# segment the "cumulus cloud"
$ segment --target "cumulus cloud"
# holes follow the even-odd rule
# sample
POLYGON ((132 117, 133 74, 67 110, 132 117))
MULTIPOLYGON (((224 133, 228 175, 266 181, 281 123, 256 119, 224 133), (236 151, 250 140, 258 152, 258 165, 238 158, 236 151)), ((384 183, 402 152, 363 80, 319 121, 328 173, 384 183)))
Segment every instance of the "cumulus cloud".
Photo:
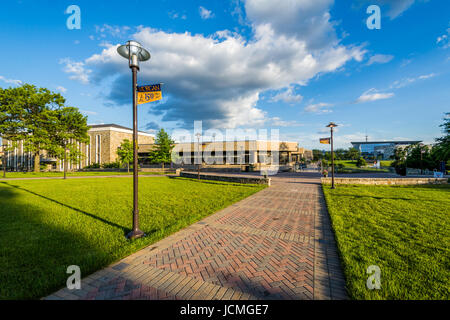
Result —
POLYGON ((392 55, 377 54, 372 56, 371 56, 368 62, 367 61, 367 65, 371 65, 375 63, 383 64, 389 62, 395 57, 392 55))
POLYGON ((77 80, 85 84, 89 83, 89 75, 92 71, 88 69, 85 68, 85 63, 83 62, 78 62, 74 61, 69 58, 64 58, 59 61, 60 64, 64 64, 63 72, 67 73, 72 75, 68 78, 73 80, 77 80))
POLYGON ((304 111, 310 113, 315 113, 319 114, 324 113, 329 113, 333 111, 329 108, 330 106, 331 108, 332 104, 326 103, 318 103, 316 104, 310 104, 304 108, 304 111))
POLYGON ((277 102, 282 101, 288 103, 292 103, 301 102, 303 98, 304 97, 299 94, 295 94, 293 86, 289 86, 289 87, 273 96, 271 99, 272 102, 277 102))
POLYGON ((20 80, 9 79, 3 76, 0 76, 0 81, 2 81, 9 84, 18 85, 18 86, 22 84, 22 81, 20 80))
POLYGON ((394 96, 394 93, 378 93, 376 89, 372 88, 362 94, 355 102, 356 103, 361 103, 370 102, 378 100, 386 99, 390 98, 394 96))
POLYGON ((202 19, 206 20, 214 17, 214 15, 211 10, 209 10, 201 6, 199 8, 199 13, 202 19))
MULTIPOLYGON (((259 7, 254 0, 246 0, 245 6, 252 30, 252 36, 248 41, 238 34, 226 30, 207 36, 199 34, 167 32, 146 27, 139 28, 133 37, 152 52, 152 60, 142 63, 139 75, 139 83, 164 82, 163 95, 167 98, 167 102, 153 103, 146 106, 151 114, 161 116, 162 121, 175 121, 186 127, 191 127, 194 120, 203 120, 204 127, 229 128, 244 126, 261 126, 271 121, 266 112, 257 106, 260 94, 268 90, 284 90, 277 99, 300 100, 301 95, 294 95, 288 89, 295 85, 304 85, 310 79, 321 73, 334 72, 351 60, 362 61, 365 51, 359 46, 344 46, 337 40, 328 10, 333 0, 318 0, 314 1, 298 0, 279 3, 265 0, 258 1, 259 7)), ((113 80, 108 98, 116 104, 128 104, 130 100, 129 91, 129 69, 125 60, 116 53, 116 45, 107 48, 77 64, 71 60, 66 61, 66 72, 71 73, 73 78, 86 80, 86 76, 94 84, 100 84, 106 77, 113 80)))

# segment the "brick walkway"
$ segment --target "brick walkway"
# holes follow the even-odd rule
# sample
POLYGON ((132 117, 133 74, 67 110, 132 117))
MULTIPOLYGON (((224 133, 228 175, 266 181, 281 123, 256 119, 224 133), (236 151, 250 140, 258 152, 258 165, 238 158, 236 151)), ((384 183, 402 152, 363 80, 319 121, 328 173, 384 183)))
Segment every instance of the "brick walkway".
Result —
POLYGON ((315 173, 280 174, 272 179, 272 186, 190 226, 114 264, 83 279, 81 290, 62 289, 45 299, 272 299, 346 299, 345 283, 336 250, 336 246, 318 177, 315 173))

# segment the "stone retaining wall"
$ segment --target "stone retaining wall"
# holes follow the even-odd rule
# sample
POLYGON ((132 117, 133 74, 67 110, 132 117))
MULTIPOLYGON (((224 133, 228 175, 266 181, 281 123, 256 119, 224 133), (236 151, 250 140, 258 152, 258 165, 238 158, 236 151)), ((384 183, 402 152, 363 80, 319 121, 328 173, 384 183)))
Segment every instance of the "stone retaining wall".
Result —
MULTIPOLYGON (((200 180, 208 180, 221 181, 238 183, 247 184, 264 184, 270 186, 271 178, 257 177, 235 176, 220 175, 206 174, 200 174, 200 180)), ((197 179, 198 175, 197 173, 180 171, 180 177, 192 178, 197 179)))
MULTIPOLYGON (((431 184, 448 184, 448 178, 335 178, 335 184, 353 184, 376 185, 408 185, 431 184)), ((322 178, 322 183, 327 184, 331 184, 331 178, 322 178)))

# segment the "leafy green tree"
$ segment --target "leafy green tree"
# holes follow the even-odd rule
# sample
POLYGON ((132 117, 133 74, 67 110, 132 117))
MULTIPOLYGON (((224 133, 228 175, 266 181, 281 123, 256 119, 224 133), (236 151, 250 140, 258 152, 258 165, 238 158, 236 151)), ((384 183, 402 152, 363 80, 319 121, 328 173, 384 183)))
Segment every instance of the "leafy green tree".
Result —
POLYGON ((437 143, 434 146, 432 152, 432 156, 437 163, 441 161, 449 162, 450 158, 450 112, 446 112, 444 119, 444 123, 439 126, 443 129, 444 136, 436 139, 437 143))
POLYGON ((129 174, 130 164, 132 161, 133 163, 133 144, 128 139, 124 139, 119 147, 118 147, 116 152, 118 156, 121 163, 126 163, 127 165, 127 171, 129 174))
POLYGON ((361 156, 361 154, 359 150, 355 148, 351 147, 346 151, 345 156, 345 158, 349 160, 356 160, 360 158, 361 156))
POLYGON ((87 117, 82 115, 76 107, 64 107, 53 112, 53 118, 50 118, 51 122, 49 132, 51 135, 52 143, 48 150, 51 153, 64 161, 64 179, 66 175, 68 163, 76 163, 83 157, 83 153, 78 149, 78 143, 89 143, 89 137, 88 132, 89 128, 87 124, 87 117))
POLYGON ((313 149, 312 151, 313 155, 313 161, 315 162, 319 160, 323 159, 323 155, 322 151, 317 149, 313 149))
POLYGON ((357 160, 356 165, 358 167, 362 167, 367 165, 367 164, 364 158, 361 157, 357 160))
POLYGON ((171 138, 170 135, 161 128, 157 135, 154 149, 150 152, 149 156, 151 163, 161 163, 164 171, 164 163, 171 163, 171 152, 174 146, 174 142, 171 138))
POLYGON ((64 106, 65 100, 63 96, 58 93, 54 93, 45 88, 37 88, 33 85, 25 84, 19 87, 3 89, 0 96, 0 103, 2 110, 2 116, 8 120, 4 125, 10 133, 6 134, 15 141, 23 140, 25 151, 34 153, 34 172, 40 171, 40 151, 45 149, 48 150, 54 149, 54 141, 48 131, 52 126, 52 121, 55 117, 55 111, 64 106))

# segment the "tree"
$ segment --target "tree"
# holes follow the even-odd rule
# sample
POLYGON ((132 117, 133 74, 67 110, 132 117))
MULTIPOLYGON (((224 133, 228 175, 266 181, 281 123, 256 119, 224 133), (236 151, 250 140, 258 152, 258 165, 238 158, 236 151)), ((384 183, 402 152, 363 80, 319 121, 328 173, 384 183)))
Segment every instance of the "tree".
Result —
POLYGON ((313 149, 312 151, 313 155, 313 160, 314 162, 319 160, 323 159, 323 155, 322 151, 317 149, 313 149))
POLYGON ((345 157, 345 158, 349 160, 356 160, 360 158, 361 156, 361 154, 359 150, 355 148, 350 147, 346 152, 345 157))
POLYGON ((357 160, 356 165, 358 167, 362 167, 367 165, 367 164, 364 158, 361 157, 357 160))
POLYGON ((5 89, 1 90, 0 101, 2 117, 6 118, 6 123, 2 124, 3 130, 7 129, 6 135, 14 141, 23 141, 25 151, 34 153, 34 172, 40 171, 40 151, 44 149, 54 149, 54 141, 49 133, 49 129, 52 125, 51 123, 55 116, 54 112, 64 106, 65 100, 63 96, 58 93, 54 93, 45 88, 37 88, 33 85, 25 84, 19 87, 5 89))
POLYGON ((170 135, 161 128, 157 135, 154 149, 150 152, 149 156, 151 163, 161 163, 164 171, 164 163, 171 163, 171 152, 174 146, 174 142, 171 138, 170 135))
POLYGON ((78 149, 78 143, 88 143, 89 141, 87 118, 81 114, 77 108, 73 107, 65 107, 54 111, 49 132, 51 134, 53 142, 48 150, 50 152, 64 161, 64 178, 66 178, 67 166, 68 162, 74 163, 79 160, 84 154, 78 149))
POLYGON ((444 136, 436 139, 437 143, 434 146, 432 152, 432 156, 437 163, 441 161, 448 162, 450 159, 450 112, 446 112, 444 118, 444 123, 440 125, 443 129, 444 136))
POLYGON ((121 163, 126 163, 127 165, 127 171, 129 174, 130 163, 133 162, 133 145, 128 139, 124 139, 119 147, 118 147, 116 152, 118 156, 121 163))

